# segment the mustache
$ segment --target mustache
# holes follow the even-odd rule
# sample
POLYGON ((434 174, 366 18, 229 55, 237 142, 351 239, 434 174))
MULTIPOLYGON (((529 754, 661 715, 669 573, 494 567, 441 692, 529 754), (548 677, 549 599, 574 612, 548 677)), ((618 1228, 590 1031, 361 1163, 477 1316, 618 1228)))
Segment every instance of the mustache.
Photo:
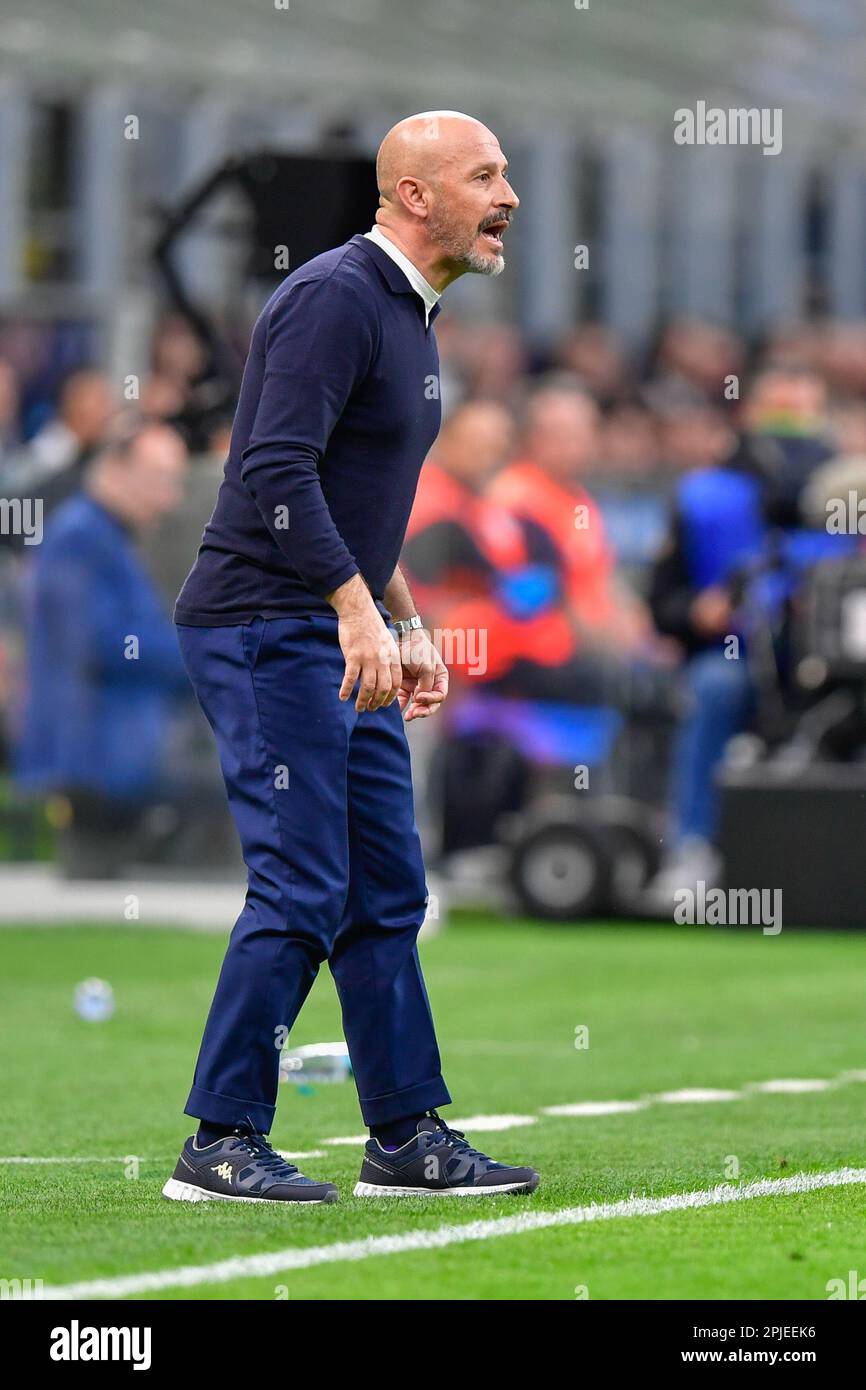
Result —
POLYGON ((486 228, 505 222, 509 227, 512 220, 512 213, 508 210, 504 210, 496 214, 492 214, 485 218, 479 226, 479 232, 483 232, 486 228))

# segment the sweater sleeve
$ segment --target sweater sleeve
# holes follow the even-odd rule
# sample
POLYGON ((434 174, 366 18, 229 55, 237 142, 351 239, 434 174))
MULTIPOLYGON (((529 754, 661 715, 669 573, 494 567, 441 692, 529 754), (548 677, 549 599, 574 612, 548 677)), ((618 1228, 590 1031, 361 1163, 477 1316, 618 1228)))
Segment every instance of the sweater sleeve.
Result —
POLYGON ((347 284, 333 276, 297 284, 274 306, 266 326, 262 388, 252 432, 242 457, 241 476, 278 547, 309 589, 324 598, 358 572, 358 566, 334 524, 322 490, 319 468, 331 435, 354 387, 366 376, 374 353, 373 317, 347 284))

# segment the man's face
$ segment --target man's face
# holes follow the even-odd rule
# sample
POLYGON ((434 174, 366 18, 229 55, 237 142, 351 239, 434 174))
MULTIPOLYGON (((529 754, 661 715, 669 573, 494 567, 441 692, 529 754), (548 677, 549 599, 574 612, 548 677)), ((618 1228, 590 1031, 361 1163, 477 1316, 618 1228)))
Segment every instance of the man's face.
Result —
POLYGON ((124 470, 125 496, 129 512, 136 525, 143 527, 152 525, 179 506, 183 499, 183 486, 186 469, 187 453, 184 443, 173 430, 161 428, 143 431, 122 466, 124 470))
POLYGON ((464 405, 448 423, 442 439, 441 460, 450 473, 472 489, 481 489, 494 471, 504 463, 511 450, 513 431, 511 418, 507 410, 495 403, 479 401, 464 405))
POLYGON ((97 443, 103 436, 114 409, 115 404, 110 382, 99 374, 82 372, 68 383, 64 393, 61 415, 67 425, 83 445, 87 446, 97 443))
POLYGON ((505 267, 503 238, 519 200, 507 180, 507 162, 492 132, 467 123, 466 131, 462 132, 442 162, 432 187, 433 200, 428 221, 429 234, 453 264, 462 270, 489 275, 498 275, 505 267))
POLYGON ((757 390, 746 411, 747 419, 758 429, 782 420, 800 421, 805 425, 820 421, 826 412, 826 389, 820 376, 804 373, 790 374, 768 374, 757 390))
POLYGON ((527 452, 530 458, 553 477, 567 480, 577 478, 596 462, 599 447, 598 434, 598 412, 593 401, 587 397, 550 391, 539 394, 532 403, 527 438, 527 452))

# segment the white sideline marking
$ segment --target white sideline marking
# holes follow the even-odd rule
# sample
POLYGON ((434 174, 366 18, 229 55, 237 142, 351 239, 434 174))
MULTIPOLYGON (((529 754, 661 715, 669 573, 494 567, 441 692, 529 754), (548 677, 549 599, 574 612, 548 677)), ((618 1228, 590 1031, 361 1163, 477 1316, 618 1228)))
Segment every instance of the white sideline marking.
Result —
MULTIPOLYGON (((462 1119, 448 1119, 449 1128, 465 1131, 471 1129, 479 1132, 495 1132, 537 1124, 538 1116, 514 1114, 504 1114, 500 1115, 480 1115, 462 1119)), ((322 1144, 330 1146, 364 1146, 369 1138, 368 1134, 351 1136, 339 1136, 320 1140, 322 1144)))
POLYGON ((822 1091, 830 1089, 835 1085, 834 1081, 819 1079, 776 1079, 763 1082, 753 1083, 746 1089, 771 1094, 792 1094, 822 1091))
POLYGON ((471 1130, 483 1132, 492 1132, 528 1126, 537 1123, 538 1117, 533 1115, 509 1114, 501 1115, 480 1115, 451 1121, 449 1127, 463 1131, 471 1130))
POLYGON ((539 1113, 552 1117, 574 1117, 626 1113, 658 1104, 682 1104, 730 1101, 756 1094, 796 1094, 820 1092, 833 1089, 845 1083, 866 1081, 866 1070, 848 1070, 840 1073, 834 1079, 771 1079, 766 1081, 746 1083, 741 1089, 686 1088, 647 1095, 640 1100, 627 1102, 615 1101, 582 1102, 545 1107, 539 1113))
MULTIPOLYGON (((770 1094, 796 1094, 826 1091, 845 1083, 866 1082, 866 1069, 841 1071, 835 1079, 776 1079, 747 1083, 740 1091, 708 1088, 688 1088, 660 1093, 629 1101, 586 1101, 543 1107, 538 1115, 556 1118, 587 1117, 636 1112, 655 1104, 705 1103, 738 1099, 755 1093, 770 1094)), ((491 1132, 533 1125, 539 1116, 517 1115, 480 1115, 450 1122, 453 1128, 491 1132)), ((0 1164, 103 1163, 125 1163, 130 1156, 112 1157, 63 1156, 49 1157, 0 1156, 0 1164)), ((319 1143, 324 1146, 362 1146, 366 1144, 368 1134, 321 1139, 319 1143)), ((323 1148, 307 1151, 278 1150, 283 1157, 292 1160, 325 1157, 323 1148)), ((138 1156, 142 1162, 158 1161, 138 1156)))
POLYGON ((854 1184, 866 1184, 866 1169, 845 1168, 825 1173, 803 1173, 780 1179, 763 1179, 739 1187, 729 1184, 661 1197, 631 1197, 617 1202, 536 1212, 353 1241, 234 1257, 208 1264, 44 1287, 43 1298, 56 1301, 92 1298, 116 1298, 177 1287, 190 1288, 205 1284, 225 1283, 238 1278, 267 1277, 290 1270, 303 1269, 330 1263, 357 1262, 371 1257, 442 1248, 463 1243, 517 1235, 548 1228, 702 1208, 768 1196, 799 1195, 811 1191, 854 1184))
MULTIPOLYGON (((10 1156, 0 1155, 0 1164, 31 1164, 114 1163, 121 1164, 129 1162, 131 1158, 136 1158, 141 1162, 154 1162, 166 1160, 166 1155, 159 1159, 147 1158, 140 1155, 127 1155, 120 1157, 88 1156, 10 1156)), ((288 1160, 293 1160, 325 1157, 324 1150, 298 1151, 277 1150, 280 1155, 288 1160)))
POLYGON ((137 1158, 141 1161, 147 1161, 136 1155, 126 1155, 121 1157, 85 1156, 0 1156, 0 1163, 7 1164, 33 1164, 110 1163, 122 1164, 128 1162, 133 1158, 137 1158))
POLYGON ((630 1101, 590 1101, 546 1107, 541 1111, 545 1115, 555 1117, 568 1117, 595 1116, 619 1113, 630 1113, 645 1108, 650 1103, 646 1100, 630 1101))
POLYGON ((743 1091, 705 1088, 687 1088, 660 1093, 649 1098, 656 1103, 676 1104, 699 1103, 705 1103, 734 1100, 739 1098, 743 1095, 743 1091))

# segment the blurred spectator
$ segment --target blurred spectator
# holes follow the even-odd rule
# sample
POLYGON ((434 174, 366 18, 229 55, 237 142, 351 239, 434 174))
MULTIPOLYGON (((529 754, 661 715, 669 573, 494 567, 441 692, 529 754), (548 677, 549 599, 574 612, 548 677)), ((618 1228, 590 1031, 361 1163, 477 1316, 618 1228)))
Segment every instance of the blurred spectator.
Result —
POLYGON ((742 352, 739 340, 727 330, 704 321, 684 318, 674 320, 662 332, 650 381, 643 394, 651 408, 664 414, 707 403, 719 404, 724 401, 725 378, 740 373, 742 352))
POLYGON ((154 372, 143 381, 138 405, 142 415, 147 418, 169 421, 182 414, 186 403, 186 386, 175 377, 154 372))
POLYGON ((640 405, 626 404, 611 409, 602 419, 600 447, 603 464, 602 474, 612 474, 621 479, 649 476, 658 469, 661 461, 657 422, 651 413, 640 405))
POLYGON ((771 367, 757 375, 744 403, 741 416, 742 434, 730 466, 760 479, 762 504, 767 515, 775 524, 792 525, 800 522, 799 501, 802 490, 813 470, 833 455, 827 416, 827 390, 821 377, 805 364, 786 367, 771 367))
POLYGON ((730 453, 735 441, 733 429, 719 408, 702 405, 696 405, 659 417, 658 434, 660 453, 666 467, 677 475, 693 470, 714 466, 730 453))
MULTIPOLYGON (((658 630, 679 640, 687 656, 684 677, 685 712, 674 753, 672 800, 674 817, 672 856, 653 890, 659 905, 669 906, 672 891, 702 879, 709 884, 718 879, 721 868, 713 843, 717 832, 718 804, 714 775, 729 738, 747 727, 755 707, 755 682, 749 662, 748 616, 760 621, 758 603, 764 571, 782 569, 775 592, 781 601, 800 577, 795 570, 787 571, 785 537, 801 529, 801 496, 812 472, 830 456, 824 437, 825 390, 820 378, 806 367, 773 368, 759 375, 742 408, 743 430, 730 456, 717 466, 687 473, 680 482, 674 504, 670 533, 653 573, 650 600, 658 630)), ((808 551, 811 560, 834 538, 816 532, 808 551)))
MULTIPOLYGON (((613 330, 597 321, 580 324, 558 342, 529 349, 513 325, 472 322, 446 310, 438 322, 444 426, 422 476, 404 555, 424 616, 442 628, 487 631, 487 687, 531 698, 630 705, 623 688, 646 657, 656 663, 663 640, 683 655, 685 697, 693 709, 680 730, 674 774, 675 850, 690 842, 711 879, 716 814, 711 774, 729 732, 746 726, 756 705, 746 662, 719 664, 722 637, 740 632, 743 571, 766 563, 769 540, 800 528, 800 500, 814 470, 832 451, 844 458, 866 458, 866 324, 828 321, 784 323, 755 344, 709 322, 682 317, 663 325, 650 360, 634 363, 613 330), (742 404, 725 396, 726 377, 753 382, 742 404), (561 374, 539 382, 531 374, 541 362, 553 363, 561 374), (650 591, 657 630, 654 635, 639 597, 650 591), (524 421, 515 459, 512 411, 524 421), (734 495, 744 511, 731 521, 734 495), (663 554, 654 564, 662 534, 667 536, 663 554)), ((42 498, 45 515, 79 486, 115 415, 109 380, 99 371, 69 369, 92 358, 93 342, 80 334, 58 346, 44 329, 5 324, 0 332, 0 495, 42 498)), ((170 508, 133 553, 146 576, 173 593, 188 565, 190 539, 206 520, 228 446, 236 388, 230 363, 181 316, 170 312, 158 322, 138 407, 142 416, 179 429, 197 460, 183 506, 170 508)), ((5 534, 1 536, 0 707, 5 663, 14 690, 21 621, 17 596, 21 575, 45 559, 5 534)), ((460 674, 460 646, 449 653, 460 674)))
POLYGON ((564 593, 577 630, 590 645, 624 656, 640 649, 650 632, 648 617, 636 597, 619 583, 599 508, 580 481, 597 462, 600 448, 598 408, 588 394, 556 385, 540 387, 529 399, 524 424, 521 456, 493 481, 490 496, 525 522, 530 522, 546 535, 560 566, 564 593))
POLYGON ((819 342, 821 334, 815 325, 807 323, 794 323, 775 327, 758 346, 756 358, 763 368, 775 367, 784 368, 807 366, 818 369, 819 342))
POLYGON ((108 378, 101 372, 89 369, 76 372, 67 378, 61 389, 57 416, 40 430, 31 441, 29 448, 31 479, 40 485, 51 476, 69 472, 75 475, 92 451, 102 440, 115 407, 114 395, 108 378))
POLYGON ((504 407, 492 401, 472 401, 457 408, 444 423, 430 459, 423 467, 401 559, 413 577, 413 590, 416 600, 438 623, 453 600, 489 594, 501 571, 514 567, 524 556, 523 534, 517 520, 482 496, 485 485, 510 456, 513 434, 513 419, 504 407))
POLYGON ((208 352, 201 340, 187 320, 179 314, 168 314, 161 319, 156 329, 152 346, 151 359, 153 374, 171 383, 185 396, 191 386, 201 379, 208 366, 208 352))
POLYGON ((559 343, 555 356, 556 365, 576 375, 601 407, 607 407, 623 402, 630 396, 630 372, 624 348, 612 330, 599 323, 587 323, 576 329, 559 343))
POLYGON ((513 438, 513 420, 507 409, 491 400, 464 403, 445 422, 432 455, 423 469, 401 559, 419 606, 443 635, 444 654, 453 671, 489 681, 507 674, 519 658, 549 666, 559 665, 569 657, 574 646, 569 623, 554 602, 559 588, 547 538, 532 523, 516 518, 483 492, 488 481, 509 457, 513 438), (468 632, 485 634, 483 655, 466 637, 468 632))
POLYGON ((663 449, 663 436, 659 420, 641 404, 628 403, 612 407, 601 420, 601 454, 595 473, 586 476, 585 485, 600 509, 607 538, 615 556, 618 573, 636 594, 643 594, 648 570, 658 550, 666 529, 669 504, 671 462, 663 449))
POLYGON ((862 323, 850 324, 832 322, 822 326, 817 338, 815 368, 821 374, 827 390, 834 395, 866 398, 866 327, 862 323))
POLYGON ((0 469, 9 456, 18 449, 20 437, 20 391, 17 375, 11 363, 0 357, 0 469))
POLYGON ((479 325, 468 331, 465 338, 462 365, 468 395, 488 398, 511 405, 522 388, 527 366, 525 350, 519 331, 512 325, 498 323, 479 325))
POLYGON ((841 456, 866 456, 866 402, 852 401, 845 400, 833 406, 830 413, 830 429, 835 446, 841 456))
POLYGON ((74 828, 85 837, 94 832, 99 868, 111 873, 114 831, 126 833, 155 802, 185 805, 196 788, 174 762, 173 721, 179 701, 191 706, 190 689, 180 656, 173 625, 137 552, 135 535, 180 504, 187 450, 176 432, 162 425, 145 423, 118 429, 89 466, 83 490, 63 503, 52 516, 30 571, 27 675, 16 768, 21 785, 38 791, 63 793, 71 806, 74 828))
MULTIPOLYGON (((85 466, 105 436, 115 405, 110 383, 102 373, 88 369, 74 373, 67 378, 61 390, 57 415, 34 436, 29 445, 10 453, 4 464, 0 485, 6 498, 37 499, 44 519, 65 499, 80 488, 85 466)), ((3 547, 15 551, 22 546, 22 536, 4 532, 0 541, 3 547)))
POLYGON ((145 383, 143 390, 144 412, 149 409, 179 430, 193 454, 210 452, 214 435, 222 432, 226 415, 233 418, 240 382, 242 362, 238 362, 232 341, 211 331, 209 326, 202 325, 200 330, 181 314, 168 314, 160 321, 154 337, 151 356, 152 374, 145 383))

